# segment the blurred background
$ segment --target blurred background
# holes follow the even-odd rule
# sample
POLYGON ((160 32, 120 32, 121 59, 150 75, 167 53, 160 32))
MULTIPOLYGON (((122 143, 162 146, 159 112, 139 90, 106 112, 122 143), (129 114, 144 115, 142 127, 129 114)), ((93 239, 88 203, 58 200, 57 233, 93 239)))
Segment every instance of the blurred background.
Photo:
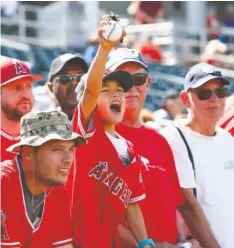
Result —
MULTIPOLYGON (((159 110, 165 107, 169 100, 169 105, 176 106, 179 92, 182 88, 183 79, 190 66, 202 61, 221 67, 223 73, 232 82, 231 93, 234 93, 234 3, 222 1, 187 1, 171 1, 165 2, 153 1, 67 1, 1 1, 1 56, 12 57, 26 61, 34 73, 43 73, 46 80, 37 84, 35 88, 46 83, 51 62, 58 55, 69 52, 82 54, 89 65, 96 53, 98 41, 96 32, 101 16, 111 11, 121 16, 121 23, 128 34, 121 46, 139 49, 148 63, 153 82, 145 105, 146 111, 143 118, 153 119, 152 113, 156 111, 158 115, 162 114, 159 110)), ((176 107, 181 111, 181 105, 176 107)))

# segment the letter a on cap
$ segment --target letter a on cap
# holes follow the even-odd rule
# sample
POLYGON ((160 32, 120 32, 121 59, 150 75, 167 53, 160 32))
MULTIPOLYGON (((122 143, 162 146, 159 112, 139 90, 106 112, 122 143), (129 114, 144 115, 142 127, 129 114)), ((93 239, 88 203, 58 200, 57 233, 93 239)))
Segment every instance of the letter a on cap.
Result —
POLYGON ((16 73, 17 75, 26 73, 26 72, 22 65, 21 65, 19 61, 15 60, 12 62, 15 66, 16 73))

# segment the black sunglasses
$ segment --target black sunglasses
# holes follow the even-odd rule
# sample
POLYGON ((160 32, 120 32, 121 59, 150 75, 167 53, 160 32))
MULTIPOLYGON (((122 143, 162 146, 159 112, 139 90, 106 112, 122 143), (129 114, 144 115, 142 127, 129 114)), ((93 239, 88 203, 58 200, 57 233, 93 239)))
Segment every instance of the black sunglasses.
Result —
POLYGON ((143 85, 144 83, 145 85, 146 80, 148 75, 145 73, 137 73, 132 75, 134 79, 134 85, 139 86, 143 85))
POLYGON ((218 98, 224 98, 228 96, 228 87, 221 87, 214 89, 214 90, 202 88, 198 89, 189 89, 196 94, 199 100, 206 100, 210 99, 210 98, 213 92, 218 98))
POLYGON ((59 75, 57 78, 58 81, 63 85, 64 85, 68 84, 72 82, 72 80, 75 80, 77 83, 80 82, 81 77, 85 74, 77 74, 73 75, 63 74, 64 75, 59 75))

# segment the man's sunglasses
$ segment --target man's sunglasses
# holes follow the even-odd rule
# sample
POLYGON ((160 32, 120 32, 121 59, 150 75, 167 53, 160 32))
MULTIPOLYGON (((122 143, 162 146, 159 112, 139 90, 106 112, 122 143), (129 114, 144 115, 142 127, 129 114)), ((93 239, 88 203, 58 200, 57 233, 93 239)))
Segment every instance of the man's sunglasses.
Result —
POLYGON ((78 74, 74 75, 62 74, 64 75, 59 75, 57 78, 58 81, 63 85, 64 85, 68 84, 72 82, 72 80, 75 80, 77 83, 80 82, 81 77, 85 74, 78 74))
POLYGON ((140 86, 144 84, 145 84, 146 80, 148 75, 145 73, 137 73, 132 75, 134 79, 134 85, 136 86, 140 86))
POLYGON ((213 93, 219 98, 224 98, 228 96, 228 87, 221 87, 214 89, 214 90, 202 88, 198 89, 190 89, 190 91, 194 92, 200 101, 201 100, 207 100, 211 98, 209 97, 211 97, 213 93))

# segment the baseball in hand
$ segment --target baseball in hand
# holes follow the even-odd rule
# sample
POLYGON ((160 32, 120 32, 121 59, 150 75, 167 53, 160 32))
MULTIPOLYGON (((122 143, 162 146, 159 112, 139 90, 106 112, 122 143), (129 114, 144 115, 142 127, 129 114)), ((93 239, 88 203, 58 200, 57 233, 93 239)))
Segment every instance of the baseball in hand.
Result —
POLYGON ((114 21, 109 21, 111 22, 107 25, 103 26, 103 28, 101 28, 105 31, 102 33, 104 38, 109 41, 113 41, 112 42, 116 41, 121 38, 121 37, 123 30, 121 26, 118 22, 114 21))

